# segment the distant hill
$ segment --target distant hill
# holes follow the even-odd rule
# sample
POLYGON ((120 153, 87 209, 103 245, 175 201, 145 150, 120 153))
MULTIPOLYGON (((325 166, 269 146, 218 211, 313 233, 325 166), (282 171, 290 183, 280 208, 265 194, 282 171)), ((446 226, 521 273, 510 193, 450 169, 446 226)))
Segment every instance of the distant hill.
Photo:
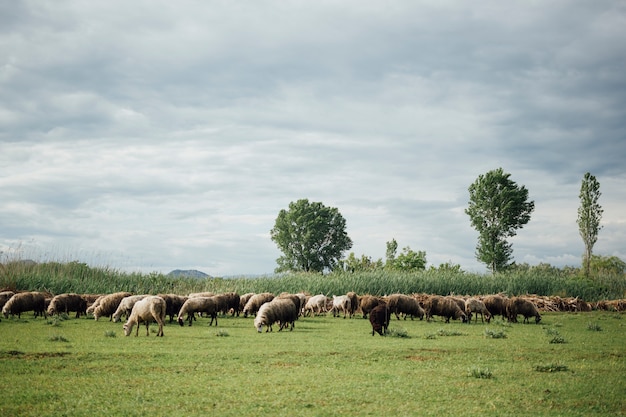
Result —
POLYGON ((194 278, 201 279, 210 278, 211 276, 200 271, 196 270, 183 270, 177 269, 168 273, 167 276, 174 277, 194 278))

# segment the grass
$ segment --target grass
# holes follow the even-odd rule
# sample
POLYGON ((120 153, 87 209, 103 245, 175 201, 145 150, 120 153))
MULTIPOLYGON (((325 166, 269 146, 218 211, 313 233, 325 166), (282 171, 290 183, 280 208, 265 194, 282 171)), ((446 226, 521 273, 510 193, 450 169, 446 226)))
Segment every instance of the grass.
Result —
POLYGON ((532 324, 515 324, 507 328, 508 337, 497 341, 484 337, 484 325, 417 321, 403 321, 400 331, 409 337, 372 337, 369 321, 357 317, 348 321, 327 316, 301 318, 292 332, 256 333, 251 318, 220 317, 220 327, 208 326, 208 319, 201 319, 193 326, 165 325, 165 337, 123 336, 122 324, 72 317, 51 328, 42 318, 3 319, 0 323, 0 385, 2 389, 0 415, 28 416, 169 415, 271 416, 464 415, 602 416, 626 413, 626 381, 623 377, 626 367, 626 322, 616 313, 596 312, 588 313, 545 313, 542 322, 551 329, 557 321, 559 330, 568 340, 567 344, 547 344, 543 327, 532 324), (590 336, 586 325, 590 322, 599 323, 604 330, 590 336), (456 334, 456 337, 419 337, 425 334, 456 334), (56 337, 67 342, 51 342, 56 337))

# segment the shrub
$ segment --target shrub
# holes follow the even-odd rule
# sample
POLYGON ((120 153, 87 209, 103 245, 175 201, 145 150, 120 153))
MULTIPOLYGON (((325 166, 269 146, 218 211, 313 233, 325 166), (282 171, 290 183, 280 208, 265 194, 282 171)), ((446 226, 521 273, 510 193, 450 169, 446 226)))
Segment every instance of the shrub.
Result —
POLYGON ((392 328, 387 330, 387 335, 391 337, 403 338, 407 338, 411 337, 408 334, 407 330, 403 328, 392 328))
POLYGON ((486 328, 484 332, 485 337, 488 338, 498 339, 503 338, 507 338, 507 335, 504 330, 493 330, 489 328, 486 328))
POLYGON ((463 333, 458 331, 445 329, 444 328, 440 328, 437 332, 438 335, 441 336, 460 336, 465 334, 463 333))
POLYGON ((542 372, 556 372, 567 371, 568 367, 566 365, 558 364, 549 364, 545 365, 538 365, 534 367, 535 371, 542 372))
POLYGON ((488 368, 481 369, 480 367, 474 366, 469 369, 468 374, 469 377, 472 377, 480 379, 488 379, 492 378, 493 375, 490 369, 488 368))
POLYGON ((49 341, 56 342, 62 342, 66 343, 70 341, 62 335, 54 335, 49 338, 49 341))
POLYGON ((109 330, 110 331, 106 331, 104 334, 105 337, 109 337, 113 338, 117 335, 115 331, 109 330))
POLYGON ((566 341, 562 336, 558 335, 556 335, 551 339, 549 343, 552 344, 562 344, 566 343, 566 341))
POLYGON ((587 329, 591 331, 602 331, 602 329, 598 323, 591 323, 591 322, 587 324, 587 329))

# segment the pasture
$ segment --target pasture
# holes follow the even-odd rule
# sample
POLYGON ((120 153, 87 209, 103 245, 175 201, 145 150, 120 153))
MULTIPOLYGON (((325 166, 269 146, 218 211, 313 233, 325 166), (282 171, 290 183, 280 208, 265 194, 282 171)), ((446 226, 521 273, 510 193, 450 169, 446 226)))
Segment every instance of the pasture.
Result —
POLYGON ((626 315, 618 313, 593 311, 585 313, 545 313, 540 324, 510 324, 497 319, 490 324, 444 323, 438 318, 431 322, 392 319, 389 337, 372 336, 369 321, 361 318, 345 319, 326 316, 300 318, 293 332, 256 333, 252 318, 219 316, 219 327, 208 327, 209 319, 199 318, 192 327, 166 324, 164 338, 155 338, 156 326, 152 324, 149 338, 141 327, 139 337, 123 335, 122 324, 88 318, 46 319, 23 315, 21 319, 2 319, 0 325, 0 416, 198 415, 243 416, 253 415, 294 416, 434 415, 533 416, 626 415, 626 315))

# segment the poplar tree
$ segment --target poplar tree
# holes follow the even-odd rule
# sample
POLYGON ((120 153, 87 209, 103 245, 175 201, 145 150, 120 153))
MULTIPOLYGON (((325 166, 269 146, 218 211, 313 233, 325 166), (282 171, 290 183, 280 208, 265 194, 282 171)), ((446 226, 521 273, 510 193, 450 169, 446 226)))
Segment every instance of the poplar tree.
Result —
POLYGON ((593 248, 597 240, 599 231, 602 227, 600 223, 603 211, 598 202, 601 195, 599 183, 594 176, 587 172, 584 176, 582 182, 579 196, 580 200, 580 204, 578 211, 577 223, 579 228, 579 232, 583 240, 585 247, 585 251, 583 257, 583 267, 585 276, 588 277, 590 273, 590 266, 592 258, 593 248))

